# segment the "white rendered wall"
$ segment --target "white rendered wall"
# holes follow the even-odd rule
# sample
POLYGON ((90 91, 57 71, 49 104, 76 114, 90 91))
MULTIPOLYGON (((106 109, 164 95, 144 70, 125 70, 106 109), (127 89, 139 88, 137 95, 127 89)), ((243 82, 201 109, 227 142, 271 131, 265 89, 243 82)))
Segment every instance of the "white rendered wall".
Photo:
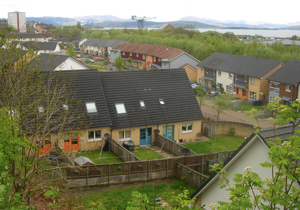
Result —
POLYGON ((79 62, 77 61, 76 61, 69 57, 67 60, 57 67, 56 66, 55 70, 75 70, 90 69, 79 62))
POLYGON ((231 85, 233 82, 233 74, 231 79, 230 77, 229 79, 229 73, 227 72, 221 71, 221 76, 218 76, 218 70, 216 73, 216 84, 220 83, 223 84, 224 91, 226 91, 226 85, 231 85))

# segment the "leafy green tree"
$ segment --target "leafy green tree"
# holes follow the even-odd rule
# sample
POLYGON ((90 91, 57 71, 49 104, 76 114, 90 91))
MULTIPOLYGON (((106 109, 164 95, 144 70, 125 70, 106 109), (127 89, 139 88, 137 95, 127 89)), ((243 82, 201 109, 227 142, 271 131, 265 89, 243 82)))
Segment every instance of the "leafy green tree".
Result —
POLYGON ((118 70, 118 71, 122 70, 126 65, 125 64, 125 60, 120 56, 118 56, 115 60, 114 64, 112 65, 115 66, 118 70))
POLYGON ((212 108, 217 112, 216 117, 217 115, 217 120, 219 120, 219 115, 225 111, 229 109, 233 106, 231 102, 234 98, 235 97, 231 94, 227 93, 219 93, 218 95, 213 98, 213 104, 212 108))
POLYGON ((197 86, 199 87, 194 88, 194 92, 199 101, 200 108, 205 102, 206 90, 201 86, 197 86))
POLYGON ((75 49, 74 51, 73 44, 71 43, 67 43, 67 50, 66 51, 67 55, 71 55, 70 56, 75 58, 76 56, 75 49))
POLYGON ((131 65, 132 63, 132 58, 130 56, 127 60, 127 65, 131 65))
MULTIPOLYGON (((229 202, 220 202, 211 205, 211 209, 279 209, 292 210, 300 208, 300 193, 299 182, 300 168, 299 164, 300 154, 300 131, 294 131, 284 142, 276 136, 273 141, 267 142, 270 147, 268 154, 270 159, 265 162, 260 164, 262 167, 271 168, 271 171, 267 178, 263 179, 256 173, 251 171, 251 166, 246 167, 243 174, 234 174, 233 180, 234 184, 230 183, 230 180, 226 176, 226 171, 222 169, 222 165, 213 165, 212 170, 220 174, 220 179, 221 188, 227 188, 230 194, 228 198, 229 202)), ((267 107, 277 111, 277 114, 274 119, 274 123, 283 123, 292 122, 293 128, 298 125, 297 120, 299 116, 300 104, 297 102, 292 102, 290 107, 283 105, 278 105, 278 100, 275 100, 267 107)), ((259 113, 255 110, 248 116, 256 118, 259 113)))

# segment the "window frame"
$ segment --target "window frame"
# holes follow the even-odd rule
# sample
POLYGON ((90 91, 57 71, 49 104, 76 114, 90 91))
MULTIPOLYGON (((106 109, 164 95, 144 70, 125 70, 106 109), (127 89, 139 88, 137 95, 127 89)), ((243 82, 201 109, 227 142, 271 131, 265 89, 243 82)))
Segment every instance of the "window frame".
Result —
POLYGON ((143 60, 147 59, 146 58, 145 54, 143 54, 142 57, 143 60))
POLYGON ((182 133, 189 133, 193 132, 193 123, 183 123, 182 126, 182 133), (189 126, 191 126, 191 127, 189 130, 189 126))
POLYGON ((201 68, 201 72, 204 72, 204 68, 202 66, 201 68))
POLYGON ((253 84, 255 84, 255 78, 251 77, 250 79, 250 83, 253 84))
POLYGON ((165 105, 164 99, 159 99, 159 103, 162 105, 165 105))
POLYGON ((88 137, 88 142, 92 142, 104 140, 102 138, 102 131, 100 130, 91 130, 93 131, 88 131, 88 135, 87 133, 88 137), (96 132, 99 131, 100 131, 100 138, 96 138, 96 132), (94 138, 90 138, 89 132, 90 134, 90 132, 94 132, 93 133, 94 138))
POLYGON ((256 92, 250 91, 249 94, 249 99, 254 100, 256 100, 256 92), (254 95, 254 96, 253 97, 253 95, 254 95))
POLYGON ((115 103, 115 107, 117 112, 117 114, 126 114, 127 112, 125 106, 125 104, 123 103, 115 103), (124 109, 125 110, 120 110, 120 109, 124 109))
POLYGON ((222 74, 221 71, 218 71, 218 75, 220 78, 222 74))
POLYGON ((118 137, 119 141, 124 141, 131 140, 131 130, 121 130, 122 131, 118 131, 119 139, 118 137), (128 132, 129 131, 129 137, 126 137, 126 132, 128 132), (122 132, 123 134, 123 138, 120 137, 120 133, 122 132))
POLYGON ((142 99, 140 102, 139 100, 140 106, 141 108, 145 108, 146 106, 145 107, 145 103, 142 99))
POLYGON ((139 55, 140 54, 136 53, 136 57, 139 57, 139 55))
POLYGON ((86 108, 86 110, 88 114, 97 113, 98 112, 97 109, 96 102, 92 101, 90 102, 85 102, 86 108), (95 109, 89 111, 88 104, 93 104, 95 108, 95 109))
POLYGON ((292 85, 286 84, 285 87, 285 91, 287 92, 291 92, 291 88, 292 90, 291 86, 292 85))

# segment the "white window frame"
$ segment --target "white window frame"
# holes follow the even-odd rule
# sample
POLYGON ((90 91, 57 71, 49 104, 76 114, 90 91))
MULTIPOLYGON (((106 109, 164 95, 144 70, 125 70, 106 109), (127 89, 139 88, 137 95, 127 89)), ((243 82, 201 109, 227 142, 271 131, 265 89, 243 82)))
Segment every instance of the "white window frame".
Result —
POLYGON ((233 75, 232 73, 229 73, 229 79, 232 79, 233 75))
POLYGON ((159 103, 162 105, 165 105, 165 103, 163 99, 159 99, 159 103))
POLYGON ((95 102, 86 102, 85 105, 86 103, 86 107, 87 113, 97 113, 97 109, 96 104, 95 102), (89 106, 95 106, 93 107, 87 107, 89 106))
POLYGON ((136 57, 139 57, 139 55, 140 54, 136 53, 136 57))
POLYGON ((132 53, 130 53, 130 56, 132 56, 132 53))
POLYGON ((153 62, 156 62, 156 57, 153 57, 153 62))
POLYGON ((218 76, 221 77, 221 71, 218 71, 218 76))
POLYGON ((230 85, 226 85, 226 91, 230 93, 234 92, 233 91, 233 87, 230 85))
POLYGON ((117 113, 118 114, 126 114, 127 113, 126 110, 124 103, 116 103, 115 105, 117 113))
POLYGON ((122 52, 122 55, 125 55, 125 52, 122 52))
POLYGON ((250 79, 250 83, 253 84, 255 84, 255 78, 251 77, 250 79))
POLYGON ((142 59, 146 59, 146 56, 144 55, 143 54, 142 59))
POLYGON ((189 133, 193 132, 193 123, 186 123, 182 124, 182 133, 189 133), (191 129, 187 128, 190 126, 191 126, 191 129))
POLYGON ((145 108, 145 102, 144 101, 140 101, 140 104, 141 108, 145 108))
POLYGON ((201 72, 204 72, 204 68, 202 66, 201 68, 201 72))
POLYGON ((256 92, 250 91, 249 95, 249 99, 254 100, 256 100, 256 92))
POLYGON ((131 130, 125 130, 121 131, 118 132, 119 137, 119 141, 124 141, 131 140, 131 130), (127 137, 125 136, 126 132, 127 131, 129 131, 130 134, 129 137, 127 137), (120 135, 121 132, 123 133, 124 138, 121 138, 120 135))
POLYGON ((142 62, 139 62, 139 67, 142 67, 142 62))
POLYGON ((39 113, 43 113, 44 111, 44 107, 43 106, 39 106, 38 109, 39 113))
POLYGON ((287 92, 291 92, 291 85, 287 84, 285 86, 285 91, 287 92))
POLYGON ((100 130, 95 130, 91 131, 88 131, 88 142, 91 142, 98 141, 102 140, 102 131, 100 130), (100 131, 100 138, 96 138, 96 132, 99 131, 100 131), (91 138, 90 137, 89 133, 92 132, 93 132, 93 136, 95 137, 91 138))
POLYGON ((66 104, 64 104, 62 105, 64 110, 68 110, 68 105, 66 104))

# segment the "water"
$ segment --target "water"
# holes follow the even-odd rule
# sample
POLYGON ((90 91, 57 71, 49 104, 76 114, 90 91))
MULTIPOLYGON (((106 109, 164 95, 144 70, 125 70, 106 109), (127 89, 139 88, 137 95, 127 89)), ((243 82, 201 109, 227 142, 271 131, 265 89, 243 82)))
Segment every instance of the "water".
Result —
POLYGON ((300 37, 300 30, 268 30, 242 29, 216 29, 200 28, 202 29, 197 29, 201 32, 209 31, 216 31, 221 33, 232 32, 236 35, 252 35, 250 36, 260 35, 264 37, 284 38, 289 38, 295 35, 299 37, 300 37))

